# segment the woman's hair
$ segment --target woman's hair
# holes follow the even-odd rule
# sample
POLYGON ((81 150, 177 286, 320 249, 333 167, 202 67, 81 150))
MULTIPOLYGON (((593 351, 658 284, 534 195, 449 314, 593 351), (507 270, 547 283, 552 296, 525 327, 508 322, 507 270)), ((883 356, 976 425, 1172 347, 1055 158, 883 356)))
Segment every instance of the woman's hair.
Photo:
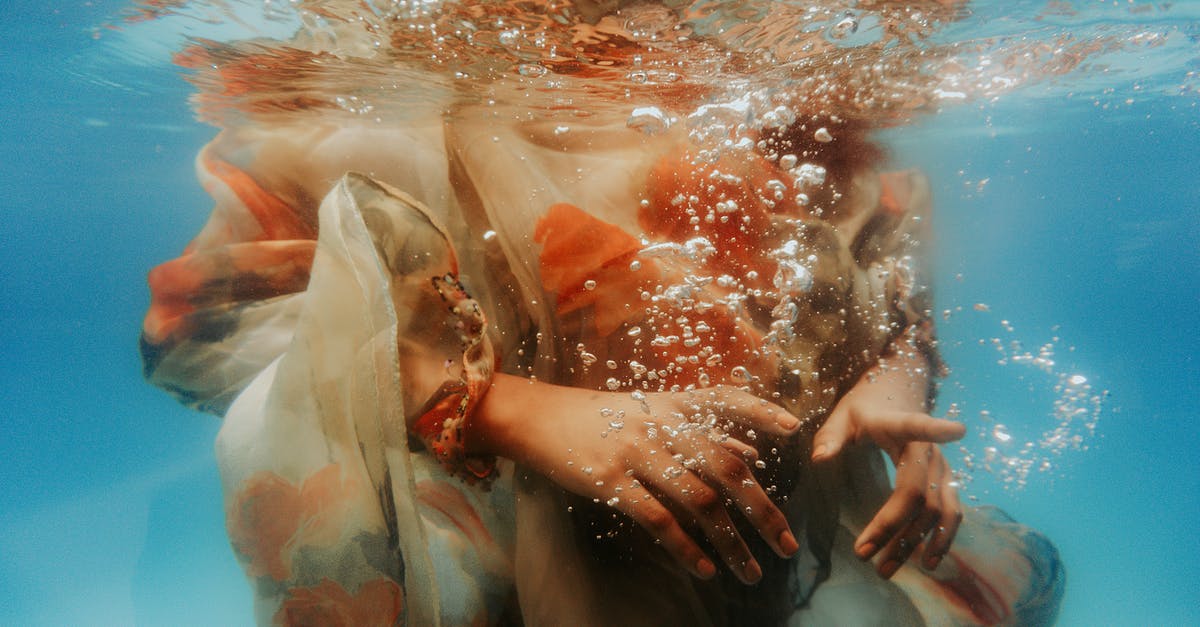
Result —
POLYGON ((832 210, 836 205, 836 201, 849 190, 852 180, 861 172, 879 167, 887 159, 887 151, 869 137, 876 127, 861 119, 847 119, 831 115, 814 115, 768 134, 765 138, 770 150, 780 155, 792 154, 801 162, 826 168, 825 183, 809 190, 811 207, 832 210))

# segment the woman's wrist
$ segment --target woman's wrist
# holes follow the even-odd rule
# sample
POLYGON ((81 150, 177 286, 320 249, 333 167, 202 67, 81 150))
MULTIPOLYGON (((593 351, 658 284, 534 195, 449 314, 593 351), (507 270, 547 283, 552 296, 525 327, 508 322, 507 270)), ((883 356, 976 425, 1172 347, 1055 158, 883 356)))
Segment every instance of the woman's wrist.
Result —
POLYGON ((889 406, 920 411, 929 411, 927 393, 931 376, 927 359, 918 351, 914 351, 903 345, 903 340, 897 340, 898 346, 893 344, 890 351, 865 373, 847 395, 868 396, 873 400, 885 401, 889 406))
POLYGON ((473 456, 494 456, 512 459, 515 454, 518 431, 521 421, 519 417, 527 411, 534 387, 543 387, 532 380, 512 375, 496 373, 488 390, 464 427, 463 441, 466 454, 473 456))

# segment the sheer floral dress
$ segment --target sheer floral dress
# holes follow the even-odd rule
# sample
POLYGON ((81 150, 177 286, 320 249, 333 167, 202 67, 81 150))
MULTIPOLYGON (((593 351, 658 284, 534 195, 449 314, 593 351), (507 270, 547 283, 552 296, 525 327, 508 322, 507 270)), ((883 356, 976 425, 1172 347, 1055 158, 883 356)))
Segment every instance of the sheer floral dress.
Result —
POLYGON ((928 244, 928 189, 918 173, 860 174, 829 215, 817 215, 798 203, 776 164, 750 149, 705 162, 679 133, 646 135, 600 115, 561 133, 550 121, 495 125, 492 111, 461 109, 391 126, 352 121, 249 125, 225 130, 198 156, 198 175, 217 203, 209 222, 181 256, 151 271, 152 302, 142 341, 147 377, 189 405, 225 417, 217 445, 231 545, 255 587, 258 621, 265 624, 428 625, 1042 624, 1054 620, 1064 578, 1055 550, 1043 537, 992 509, 970 509, 949 557, 934 572, 909 564, 885 581, 853 556, 851 543, 891 491, 882 455, 871 446, 854 447, 822 470, 806 463, 812 433, 840 395, 896 341, 926 353, 937 368, 927 297, 916 277, 928 244), (464 457, 459 430, 496 371, 572 386, 627 393, 732 384, 779 402, 812 425, 795 441, 769 443, 774 452, 762 480, 774 487, 804 550, 788 561, 757 549, 766 577, 750 588, 725 575, 707 583, 689 577, 637 530, 601 505, 581 501, 509 461, 464 457))

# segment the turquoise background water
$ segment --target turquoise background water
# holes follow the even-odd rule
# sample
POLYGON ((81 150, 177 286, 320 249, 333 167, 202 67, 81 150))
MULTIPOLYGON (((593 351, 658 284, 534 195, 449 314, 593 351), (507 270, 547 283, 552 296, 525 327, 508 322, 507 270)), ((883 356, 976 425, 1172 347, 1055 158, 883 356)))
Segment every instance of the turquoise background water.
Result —
MULTIPOLYGON (((251 595, 226 543, 212 444, 219 422, 184 410, 141 380, 136 337, 148 299, 143 277, 150 267, 177 254, 204 221, 210 203, 193 179, 191 158, 215 130, 195 123, 185 101, 189 87, 168 68, 94 62, 113 51, 94 40, 92 28, 113 15, 122 3, 7 0, 0 28, 0 529, 0 625, 239 625, 249 623, 251 595)), ((1200 520, 1200 422, 1195 408, 1200 391, 1200 170, 1200 98, 1134 88, 1132 78, 1099 76, 1115 91, 1068 99, 1018 91, 986 105, 968 105, 888 133, 897 165, 922 167, 933 179, 937 203, 939 309, 961 307, 940 330, 956 375, 942 397, 972 411, 987 406, 1020 438, 1035 438, 1050 425, 1053 379, 1031 368, 1000 364, 977 340, 999 337, 1035 347, 1057 335, 1059 371, 1081 373, 1111 394, 1088 450, 1064 454, 1049 473, 1034 473, 1024 490, 1006 490, 998 478, 977 470, 966 494, 1001 507, 1055 539, 1067 564, 1068 590, 1061 621, 1065 625, 1200 625, 1200 569, 1195 530, 1200 520)), ((967 447, 978 451, 988 442, 973 435, 967 447)), ((1156 63, 1152 50, 1137 62, 1156 63)))

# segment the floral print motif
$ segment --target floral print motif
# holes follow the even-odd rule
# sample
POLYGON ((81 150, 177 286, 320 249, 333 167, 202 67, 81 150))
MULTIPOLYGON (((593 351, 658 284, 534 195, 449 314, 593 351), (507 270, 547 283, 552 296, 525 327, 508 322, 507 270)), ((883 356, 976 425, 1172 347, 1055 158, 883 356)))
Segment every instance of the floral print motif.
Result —
POLYGON ((227 512, 227 530, 235 550, 249 562, 246 567, 250 576, 267 576, 277 581, 290 579, 293 552, 304 546, 328 546, 339 539, 346 519, 352 510, 352 499, 361 488, 355 478, 343 474, 338 464, 329 464, 312 474, 298 487, 273 472, 261 471, 248 478, 234 498, 227 512))
POLYGON ((277 625, 292 627, 390 627, 396 625, 403 610, 404 600, 403 590, 396 582, 381 578, 364 583, 353 595, 335 581, 324 579, 315 587, 297 587, 289 589, 287 598, 273 617, 273 622, 277 625))

